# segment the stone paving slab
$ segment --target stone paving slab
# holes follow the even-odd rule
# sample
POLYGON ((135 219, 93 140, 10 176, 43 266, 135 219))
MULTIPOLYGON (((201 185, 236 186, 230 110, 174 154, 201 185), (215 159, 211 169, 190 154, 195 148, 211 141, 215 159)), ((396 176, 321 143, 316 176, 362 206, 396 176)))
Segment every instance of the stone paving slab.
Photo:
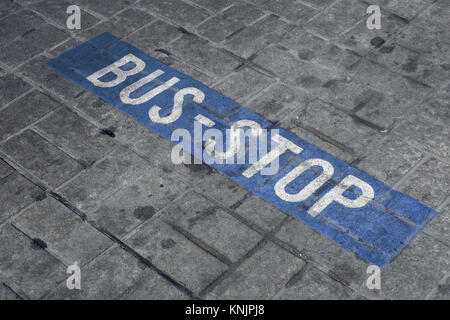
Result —
POLYGON ((72 0, 13 0, 0 3, 0 232, 0 299, 415 299, 450 299, 449 283, 450 257, 449 221, 450 169, 449 130, 450 8, 447 0, 164 0, 72 0), (369 290, 366 285, 368 262, 259 197, 206 165, 174 165, 170 160, 171 143, 47 66, 49 60, 104 32, 111 33, 175 69, 215 89, 250 110, 439 212, 437 216, 381 273, 381 290, 369 290), (81 263, 82 290, 69 290, 66 285, 68 264, 81 263), (382 29, 368 31, 366 8, 373 3, 381 6, 382 29), (79 4, 82 14, 82 30, 67 30, 67 6, 79 4))
POLYGON ((353 298, 353 292, 347 287, 331 278, 326 274, 311 266, 308 266, 303 269, 295 276, 289 282, 284 290, 279 292, 274 299, 285 300, 343 300, 347 300, 353 298))
POLYGON ((265 244, 256 252, 252 255, 226 278, 220 283, 216 287, 206 298, 210 299, 269 299, 288 282, 290 278, 304 266, 305 262, 269 242, 265 244))

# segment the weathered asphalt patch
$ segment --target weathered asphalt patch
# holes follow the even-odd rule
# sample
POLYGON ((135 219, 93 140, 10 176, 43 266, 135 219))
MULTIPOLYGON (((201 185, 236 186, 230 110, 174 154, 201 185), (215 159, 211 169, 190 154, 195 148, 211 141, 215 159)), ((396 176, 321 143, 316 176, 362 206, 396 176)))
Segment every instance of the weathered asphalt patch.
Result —
MULTIPOLYGON (((252 120, 262 128, 278 129, 278 135, 269 135, 269 153, 256 164, 211 164, 215 169, 231 178, 262 198, 274 204, 287 213, 297 218, 373 264, 384 267, 426 226, 437 213, 413 199, 395 190, 366 174, 281 128, 275 127, 268 121, 212 89, 151 57, 107 32, 49 61, 49 66, 58 71, 135 119, 147 128, 170 140, 173 132, 181 127, 195 137, 195 123, 211 126, 227 136, 226 131, 237 121, 252 120), (278 172, 271 176, 261 175, 261 170, 275 158, 279 159, 280 166, 278 172)), ((193 155, 201 155, 206 145, 190 144, 193 155)))

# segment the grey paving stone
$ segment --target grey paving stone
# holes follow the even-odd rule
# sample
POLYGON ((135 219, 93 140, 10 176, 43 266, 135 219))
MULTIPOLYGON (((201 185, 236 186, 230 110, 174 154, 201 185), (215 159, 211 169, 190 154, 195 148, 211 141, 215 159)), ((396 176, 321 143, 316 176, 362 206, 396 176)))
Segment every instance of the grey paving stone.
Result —
POLYGON ((446 158, 450 157, 450 146, 448 142, 450 138, 450 129, 447 125, 436 122, 422 116, 412 116, 394 131, 399 135, 404 136, 406 140, 412 145, 418 148, 422 148, 426 150, 446 158))
POLYGON ((406 26, 407 22, 403 19, 395 15, 386 14, 388 13, 382 11, 381 29, 368 30, 367 26, 367 22, 365 19, 358 23, 350 29, 338 37, 338 41, 348 47, 360 54, 366 54, 377 46, 380 41, 387 41, 390 39, 395 39, 395 36, 406 26))
POLYGON ((161 137, 157 134, 148 130, 147 130, 138 136, 133 145, 134 149, 160 164, 163 170, 167 173, 176 172, 182 176, 188 181, 193 184, 198 184, 204 177, 212 172, 212 169, 204 163, 200 164, 196 164, 194 157, 187 153, 183 153, 186 161, 184 164, 173 164, 171 157, 172 149, 174 148, 175 144, 161 137))
POLYGON ((43 94, 38 91, 33 91, 0 111, 0 142, 35 122, 50 112, 59 108, 60 104, 48 96, 43 94), (18 118, 18 114, 22 115, 18 118))
MULTIPOLYGON (((443 278, 450 268, 450 248, 442 243, 421 232, 401 253, 401 254, 384 269, 381 272, 381 289, 378 295, 383 295, 388 298, 393 299, 409 299, 413 300, 420 299, 424 299, 430 291, 438 285, 439 281, 443 278)), ((361 291, 366 293, 368 297, 377 294, 368 290, 363 283, 361 291)))
POLYGON ((79 40, 74 38, 71 38, 49 51, 49 54, 55 57, 56 57, 65 52, 69 50, 74 48, 82 43, 83 42, 79 40))
POLYGON ((98 160, 111 151, 116 145, 114 139, 107 135, 102 133, 101 129, 98 128, 80 117, 70 109, 63 107, 36 125, 39 130, 43 131, 45 135, 51 138, 52 142, 60 146, 65 150, 73 157, 80 160, 89 165, 98 160))
POLYGON ((0 229, 0 241, 1 245, 0 256, 0 271, 4 279, 10 284, 21 289, 30 299, 38 299, 64 279, 66 270, 62 264, 47 252, 41 248, 34 245, 31 240, 27 238, 15 228, 8 224, 4 226, 0 229))
POLYGON ((220 203, 227 207, 231 207, 233 205, 238 201, 242 199, 247 192, 247 190, 236 182, 220 173, 215 171, 207 175, 200 181, 198 186, 203 190, 203 192, 220 203))
POLYGON ((110 154, 104 159, 97 163, 93 166, 62 187, 58 192, 80 210, 88 212, 97 208, 105 198, 113 192, 134 182, 141 175, 151 168, 152 164, 146 161, 127 148, 121 147, 110 154))
POLYGON ((222 209, 207 199, 197 193, 189 192, 170 206, 162 217, 167 223, 179 227, 225 256, 233 262, 237 261, 243 256, 261 240, 262 236, 252 230, 222 209))
POLYGON ((219 15, 217 15, 205 21, 196 28, 196 33, 197 33, 215 42, 220 42, 224 40, 229 36, 245 26, 250 24, 262 17, 264 13, 256 7, 250 4, 242 3, 231 6, 219 15))
POLYGON ((68 100, 72 100, 79 95, 84 91, 79 85, 73 82, 66 77, 58 73, 46 65, 50 59, 44 56, 40 55, 30 61, 19 69, 21 73, 25 76, 30 78, 37 83, 48 89, 53 90, 59 95, 68 100))
POLYGON ((316 53, 322 51, 327 45, 330 42, 314 35, 302 27, 297 27, 290 32, 286 33, 283 39, 279 44, 297 51, 300 58, 304 60, 310 60, 314 57, 316 53))
POLYGON ((55 254, 63 261, 68 264, 78 263, 80 265, 84 265, 103 251, 113 245, 112 241, 91 226, 61 203, 53 198, 47 197, 18 216, 14 218, 13 224, 20 230, 32 239, 39 238, 45 242, 49 250, 55 254))
POLYGON ((250 97, 258 93, 267 87, 275 81, 275 80, 252 69, 244 67, 233 73, 216 85, 215 84, 214 89, 237 102, 240 103, 250 97))
POLYGON ((250 101, 243 103, 243 106, 259 114, 270 121, 274 122, 278 122, 294 110, 299 110, 303 109, 309 99, 311 99, 311 95, 301 89, 293 89, 280 83, 275 83, 263 91, 250 101))
POLYGON ((121 140, 131 144, 140 136, 145 132, 149 130, 136 120, 129 116, 123 112, 107 104, 100 100, 96 100, 91 106, 93 107, 100 106, 99 110, 104 109, 104 104, 108 105, 109 111, 103 115, 101 120, 99 121, 102 126, 113 132, 115 136, 121 140))
POLYGON ((208 86, 210 86, 216 82, 214 77, 208 74, 207 75, 207 71, 199 68, 190 64, 184 62, 164 50, 156 49, 152 52, 149 51, 153 57, 159 60, 165 64, 195 79, 208 86))
POLYGON ((157 162, 161 165, 166 167, 165 170, 169 172, 174 171, 177 166, 172 163, 171 158, 171 153, 173 148, 175 144, 168 140, 160 136, 156 133, 149 130, 145 130, 142 134, 135 136, 135 140, 133 144, 134 149, 143 154, 149 158, 157 162))
POLYGON ((427 298, 434 300, 450 300, 450 277, 447 276, 444 282, 442 282, 436 287, 435 292, 433 292, 431 296, 427 298))
POLYGON ((340 147, 345 151, 357 154, 362 153, 370 143, 376 141, 380 136, 377 131, 353 120, 350 116, 328 104, 319 100, 312 100, 301 112, 293 112, 289 119, 289 125, 286 126, 289 130, 299 126, 314 133, 317 133, 327 139, 327 141, 334 141, 334 144, 340 147))
POLYGON ((450 60, 448 53, 450 46, 449 41, 446 41, 447 37, 441 33, 446 31, 445 26, 438 27, 435 21, 425 23, 421 23, 417 20, 415 20, 403 31, 402 31, 396 39, 397 43, 403 46, 424 54, 428 60, 442 64, 449 64, 450 60), (437 36, 435 33, 438 29, 442 30, 437 36))
POLYGON ((364 105, 355 113, 360 117, 382 128, 388 129, 397 121, 405 117, 409 110, 417 106, 426 96, 430 92, 431 88, 424 85, 409 78, 399 76, 384 68, 368 60, 363 60, 352 67, 352 76, 355 77, 355 81, 359 81, 371 87, 369 88, 376 91, 375 99, 369 102, 370 107, 364 105))
POLYGON ((448 25, 450 10, 450 5, 447 1, 437 0, 439 1, 426 0, 434 3, 430 6, 429 6, 422 12, 413 20, 412 24, 417 24, 426 27, 430 31, 432 36, 437 40, 442 40, 448 44, 449 40, 447 36, 448 34, 448 25))
POLYGON ((149 280, 147 278, 142 281, 143 282, 136 285, 136 286, 129 289, 128 292, 121 296, 120 299, 127 300, 191 300, 190 296, 176 288, 173 284, 171 284, 166 280, 159 276, 149 280))
POLYGON ((0 77, 0 91, 2 94, 0 97, 0 108, 6 104, 17 98, 32 88, 30 85, 19 78, 11 74, 9 74, 4 76, 0 77))
POLYGON ((27 130, 19 135, 7 141, 1 145, 1 149, 20 165, 39 178, 54 187, 58 186, 81 171, 83 168, 81 164, 47 141, 32 130, 27 130))
POLYGON ((419 166, 416 171, 411 174, 401 185, 399 190, 402 192, 407 194, 425 204, 433 208, 438 207, 447 198, 450 193, 450 181, 447 179, 450 174, 450 165, 434 158, 431 158, 419 166))
POLYGON ((295 134, 299 137, 319 148, 349 163, 350 163, 357 159, 357 156, 355 152, 346 146, 339 143, 331 137, 321 135, 320 132, 315 131, 315 134, 300 127, 297 119, 293 119, 288 117, 280 123, 280 127, 284 128, 295 134), (316 134, 320 134, 320 137, 317 135, 316 134))
POLYGON ((348 67, 352 65, 359 60, 359 56, 347 50, 342 49, 334 44, 310 33, 303 28, 298 27, 285 35, 279 44, 296 51, 299 58, 304 61, 310 61, 329 69, 333 69, 338 72, 343 71, 348 67))
POLYGON ((227 269, 226 265, 221 262, 195 245, 163 222, 158 219, 152 219, 148 221, 126 240, 127 244, 147 259, 158 268, 194 292, 198 292, 203 289, 227 269))
POLYGON ((445 242, 450 246, 450 204, 447 204, 447 206, 441 210, 438 215, 434 218, 426 228, 425 232, 445 242))
POLYGON ((185 27, 191 28, 196 26, 209 17, 209 13, 204 9, 198 8, 180 0, 170 0, 166 1, 152 0, 144 0, 140 1, 139 5, 144 7, 172 21, 185 27))
POLYGON ((282 300, 348 300, 353 298, 353 292, 350 288, 346 287, 325 273, 310 265, 308 265, 290 280, 285 289, 280 291, 275 297, 275 299, 282 300))
POLYGON ((423 158, 423 154, 421 152, 405 143, 405 142, 400 136, 392 135, 377 148, 374 149, 365 155, 357 165, 358 168, 371 175, 381 181, 391 186, 399 180, 403 176, 423 158))
POLYGON ((127 37, 126 41, 135 46, 141 49, 147 53, 153 56, 153 51, 163 45, 180 36, 182 33, 178 28, 164 21, 158 19, 149 25, 146 26, 134 33, 127 37))
POLYGON ((234 0, 224 0, 220 1, 214 0, 190 0, 190 2, 194 3, 202 7, 212 11, 217 12, 222 10, 230 6, 234 3, 238 1, 234 0))
POLYGON ((115 109, 111 105, 95 95, 86 91, 78 96, 75 101, 76 107, 79 111, 80 110, 87 115, 98 121, 104 118, 108 113, 115 109))
POLYGON ((270 299, 287 283, 289 279, 303 267, 305 263, 300 259, 296 257, 272 243, 268 242, 255 253, 241 264, 237 269, 220 283, 206 298, 211 299, 219 299, 223 300, 234 299, 270 299))
POLYGON ((316 17, 306 25, 308 29, 322 36, 330 39, 335 37, 353 25, 365 16, 367 7, 360 2, 355 0, 338 1, 316 17))
POLYGON ((226 38, 244 27, 244 21, 238 21, 228 18, 227 18, 222 15, 218 15, 211 18, 207 20, 201 24, 196 28, 196 33, 214 42, 219 43, 226 39, 226 38))
POLYGON ((8 287, 5 284, 1 283, 0 286, 0 300, 4 301, 5 300, 21 300, 21 298, 13 291, 8 287))
POLYGON ((82 33, 84 34, 81 35, 89 39, 93 38, 105 32, 109 32, 119 38, 125 37, 131 33, 135 31, 141 27, 151 22, 155 19, 152 15, 142 10, 135 8, 129 8, 106 20, 108 21, 103 21, 91 28, 82 33))
POLYGON ((34 4, 35 0, 15 0, 15 2, 23 6, 28 6, 32 4, 34 4))
POLYGON ((276 207, 270 203, 254 195, 253 195, 248 198, 238 207, 234 209, 237 214, 258 227, 267 232, 269 232, 278 225, 286 218, 286 214, 276 207))
POLYGON ((45 297, 45 299, 68 300, 102 300, 117 299, 131 291, 135 288, 147 283, 151 283, 159 278, 158 274, 146 266, 132 255, 121 248, 116 246, 100 256, 87 266, 80 268, 81 276, 81 290, 69 290, 66 286, 65 281, 55 290, 45 297))
POLYGON ((228 36, 223 43, 226 48, 239 56, 243 58, 249 58, 264 48, 272 44, 278 43, 282 39, 284 34, 294 27, 293 26, 280 19, 281 18, 275 15, 268 15, 252 25, 237 31, 235 33, 228 36))
POLYGON ((183 183, 171 177, 171 175, 156 167, 150 167, 142 175, 139 179, 123 189, 119 190, 103 201, 98 210, 88 214, 88 219, 95 222, 97 226, 121 238, 137 226, 151 218, 160 210, 174 200, 186 190, 187 186, 183 183))
POLYGON ((337 1, 335 0, 302 0, 302 2, 306 3, 314 7, 319 9, 323 9, 329 6, 335 2, 337 1))
POLYGON ((335 242, 331 240, 295 218, 291 218, 276 234, 276 237, 302 253, 309 259, 327 268, 329 273, 332 277, 341 281, 349 285, 359 286, 367 278, 366 271, 369 264, 355 254, 343 248, 335 242))
POLYGON ((273 72, 283 79, 286 79, 299 86, 307 90, 316 91, 322 87, 333 75, 333 72, 322 68, 320 68, 313 64, 303 60, 301 60, 289 52, 287 48, 280 46, 274 46, 266 49, 260 52, 253 61, 257 64, 273 72))
POLYGON ((113 2, 106 0, 99 0, 95 1, 85 0, 73 0, 73 3, 78 4, 82 8, 86 8, 100 14, 104 16, 110 16, 127 7, 137 2, 137 0, 118 0, 113 2))
POLYGON ((17 173, 12 173, 12 174, 0 180, 0 200, 2 209, 0 212, 0 223, 3 223, 7 219, 17 213, 28 205, 43 197, 43 191, 35 185, 17 173))
POLYGON ((202 40, 195 36, 188 34, 184 34, 181 38, 171 43, 167 48, 171 52, 172 52, 186 62, 191 63, 206 70, 212 74, 223 77, 230 73, 234 69, 241 64, 239 61, 210 45, 204 40, 202 40))
POLYGON ((301 24, 305 23, 318 13, 319 11, 305 5, 299 1, 281 0, 274 1, 268 0, 250 0, 249 2, 253 3, 258 6, 264 9, 272 12, 278 15, 286 18, 297 24, 301 24))
POLYGON ((22 35, 37 27, 41 26, 43 24, 43 20, 31 11, 29 10, 23 10, 18 13, 11 14, 5 18, 0 20, 0 26, 2 30, 2 36, 0 40, 0 47, 4 47, 22 35))
POLYGON ((251 24, 259 19, 264 16, 264 13, 255 6, 249 3, 242 1, 236 1, 232 6, 222 11, 223 17, 231 19, 235 21, 243 21, 247 24, 251 24))
POLYGON ((14 172, 14 169, 11 167, 6 163, 2 160, 0 158, 0 180, 8 176, 14 172))
MULTIPOLYGON (((4 24, 6 24, 5 29, 11 29, 11 24, 16 23, 15 19, 20 19, 20 23, 24 23, 22 21, 28 18, 35 23, 34 24, 30 24, 25 32, 18 35, 14 38, 0 43, 0 61, 11 66, 16 66, 22 63, 47 49, 52 47, 68 38, 68 34, 47 23, 43 22, 40 18, 38 19, 33 17, 34 13, 28 14, 32 17, 26 17, 28 15, 27 11, 19 11, 21 12, 15 14, 21 16, 18 18, 14 17, 14 14, 1 20, 0 27, 3 31, 4 24)), ((22 31, 22 28, 12 27, 15 31, 17 29, 22 31)), ((16 32, 11 33, 7 32, 8 37, 16 32)))
MULTIPOLYGON (((59 25, 64 28, 67 28, 66 22, 69 16, 66 11, 70 4, 64 1, 58 0, 43 0, 45 1, 40 1, 31 5, 30 8, 33 9, 59 25)), ((83 7, 80 7, 81 11, 81 29, 86 29, 90 27, 100 21, 99 19, 90 14, 83 10, 83 7)), ((75 29, 70 32, 78 33, 81 31, 75 29)))
POLYGON ((352 69, 351 75, 355 77, 357 80, 365 82, 376 90, 380 91, 388 95, 396 95, 400 96, 398 103, 402 104, 409 103, 414 100, 417 102, 427 94, 430 90, 430 88, 411 80, 408 78, 399 76, 378 64, 368 59, 363 59, 350 68, 352 69))
POLYGON ((3 18, 8 15, 15 12, 22 8, 20 5, 12 1, 2 1, 2 5, 0 9, 0 19, 3 18))
POLYGON ((450 123, 450 84, 445 86, 436 92, 428 101, 423 104, 419 105, 417 109, 420 113, 426 114, 434 119, 442 122, 443 123, 450 123))
POLYGON ((391 70, 409 77, 433 87, 440 87, 450 76, 450 70, 444 65, 430 61, 425 59, 424 56, 416 52, 401 46, 391 45, 388 44, 378 49, 378 51, 374 51, 369 54, 370 59, 382 64, 391 70))
POLYGON ((386 98, 384 92, 373 89, 369 84, 354 78, 347 76, 343 76, 331 80, 325 83, 319 93, 319 97, 323 100, 336 106, 344 110, 349 111, 357 110, 363 108, 375 109, 380 104, 387 103, 385 102, 393 99, 389 97, 386 98))
MULTIPOLYGON (((365 16, 370 0, 225 0, 140 0, 98 1, 76 0, 83 10, 82 33, 87 39, 107 30, 169 65, 209 85, 221 82, 216 88, 248 108, 277 123, 324 150, 348 162, 364 156, 359 163, 360 168, 389 184, 401 183, 402 191, 435 208, 440 208, 449 195, 448 133, 448 72, 450 68, 448 29, 449 2, 445 0, 377 0, 383 10, 381 31, 367 30, 365 16), (227 50, 276 74, 278 78, 276 84, 244 67, 227 50), (430 159, 401 180, 428 151, 442 160, 430 159), (392 128, 395 132, 382 144, 380 130, 392 128), (220 44, 220 48, 189 33, 196 28, 200 35, 220 44), (312 99, 310 92, 331 104, 312 99), (106 16, 110 18, 94 27, 95 22, 106 16), (351 52, 369 56, 363 59, 351 52)), ((0 119, 0 141, 20 131, 61 105, 44 95, 35 93, 17 99, 32 88, 26 82, 49 90, 51 95, 72 105, 85 117, 95 120, 116 135, 115 139, 99 134, 96 127, 63 108, 38 124, 36 130, 45 140, 28 130, 9 141, 8 162, 23 167, 55 187, 81 170, 68 165, 74 160, 62 152, 91 164, 113 148, 108 142, 119 140, 145 156, 148 161, 122 147, 56 191, 71 204, 87 213, 89 221, 121 238, 132 232, 127 240, 160 269, 196 293, 200 293, 226 270, 227 266, 209 254, 209 250, 226 261, 236 261, 258 242, 261 237, 242 224, 244 220, 267 232, 284 219, 285 214, 270 204, 254 196, 245 199, 232 214, 219 210, 199 219, 190 227, 188 218, 197 218, 195 211, 208 211, 213 204, 198 194, 185 206, 171 205, 172 211, 160 211, 187 189, 180 180, 196 186, 198 191, 229 207, 246 196, 247 191, 205 165, 173 165, 169 156, 174 144, 147 130, 135 121, 46 66, 48 58, 43 55, 33 58, 12 75, 8 70, 41 53, 56 56, 80 43, 65 28, 65 2, 17 0, 0 5, 0 63, 0 119), (21 10, 22 5, 29 6, 59 25, 59 30, 31 10, 21 10), (160 221, 161 217, 173 222, 185 236, 160 221)), ((9 287, 25 298, 39 298, 60 285, 51 298, 174 299, 191 297, 120 248, 107 251, 82 270, 82 292, 70 291, 65 286, 65 267, 35 244, 48 245, 49 252, 64 260, 80 259, 85 263, 104 249, 95 230, 16 172, 0 159, 0 224, 4 224, 0 232, 0 298, 17 297, 9 287), (15 227, 26 233, 27 237, 4 221, 12 217, 15 227), (40 201, 19 215, 15 215, 35 201, 40 201), (29 238, 39 238, 31 248, 29 238)), ((270 242, 245 261, 239 269, 222 279, 207 298, 273 298, 320 298, 358 298, 344 283, 361 289, 367 297, 448 299, 449 241, 448 204, 422 233, 382 273, 382 293, 365 290, 367 262, 291 217, 275 236, 310 261, 308 268, 298 273, 305 263, 270 242)))
POLYGON ((372 5, 378 5, 381 9, 385 9, 402 17, 407 19, 411 19, 415 17, 422 10, 434 2, 433 0, 369 0, 371 1, 365 0, 361 0, 367 3, 367 6, 372 5))
POLYGON ((333 44, 329 44, 320 52, 312 60, 312 61, 333 71, 337 73, 344 71, 351 66, 356 62, 360 60, 360 56, 353 52, 349 50, 341 48, 333 44))

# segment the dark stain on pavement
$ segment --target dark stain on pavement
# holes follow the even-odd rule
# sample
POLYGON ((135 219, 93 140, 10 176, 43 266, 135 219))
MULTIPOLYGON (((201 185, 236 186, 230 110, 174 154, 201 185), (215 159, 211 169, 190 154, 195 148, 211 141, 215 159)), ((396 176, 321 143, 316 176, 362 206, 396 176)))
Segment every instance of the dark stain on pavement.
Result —
POLYGON ((379 51, 384 54, 391 54, 394 50, 394 46, 384 46, 380 48, 379 51))
POLYGON ((385 42, 386 41, 382 38, 378 36, 374 38, 370 41, 371 45, 375 47, 376 48, 378 48, 382 46, 385 42))
POLYGON ((140 206, 142 207, 138 207, 134 210, 133 215, 137 218, 142 221, 144 221, 150 218, 154 215, 156 211, 154 207, 152 206, 140 206))
POLYGON ((116 136, 113 130, 112 129, 104 128, 100 130, 100 133, 111 137, 114 138, 116 136))
POLYGON ((47 247, 47 246, 46 242, 41 239, 37 238, 33 238, 35 239, 32 239, 32 248, 37 249, 46 249, 47 247))
POLYGON ((174 247, 176 244, 176 243, 173 239, 169 238, 169 239, 162 240, 161 243, 161 247, 165 249, 169 249, 174 247))
POLYGON ((209 207, 201 211, 196 211, 195 213, 197 214, 193 217, 188 219, 188 227, 190 228, 194 227, 197 222, 208 216, 215 214, 217 207, 213 206, 211 207, 209 207))
POLYGON ((45 192, 43 191, 36 191, 38 192, 33 192, 31 195, 32 198, 36 201, 41 201, 45 199, 47 197, 45 192))
POLYGON ((402 69, 403 71, 411 73, 411 72, 415 72, 417 70, 417 66, 416 62, 412 61, 411 61, 407 63, 402 65, 402 69))

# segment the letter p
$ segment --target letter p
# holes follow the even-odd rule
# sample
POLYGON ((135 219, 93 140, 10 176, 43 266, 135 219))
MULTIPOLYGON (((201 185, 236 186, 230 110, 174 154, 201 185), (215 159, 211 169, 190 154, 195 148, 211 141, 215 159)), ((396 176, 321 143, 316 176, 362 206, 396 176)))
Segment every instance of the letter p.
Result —
POLYGON ((318 215, 329 205, 334 201, 339 203, 344 206, 350 208, 360 208, 364 206, 371 201, 374 197, 374 191, 372 187, 367 183, 356 177, 352 175, 350 175, 345 178, 336 186, 327 193, 308 210, 308 214, 314 217, 318 215), (349 190, 353 185, 361 189, 362 193, 355 199, 349 199, 343 195, 345 191, 349 190))

